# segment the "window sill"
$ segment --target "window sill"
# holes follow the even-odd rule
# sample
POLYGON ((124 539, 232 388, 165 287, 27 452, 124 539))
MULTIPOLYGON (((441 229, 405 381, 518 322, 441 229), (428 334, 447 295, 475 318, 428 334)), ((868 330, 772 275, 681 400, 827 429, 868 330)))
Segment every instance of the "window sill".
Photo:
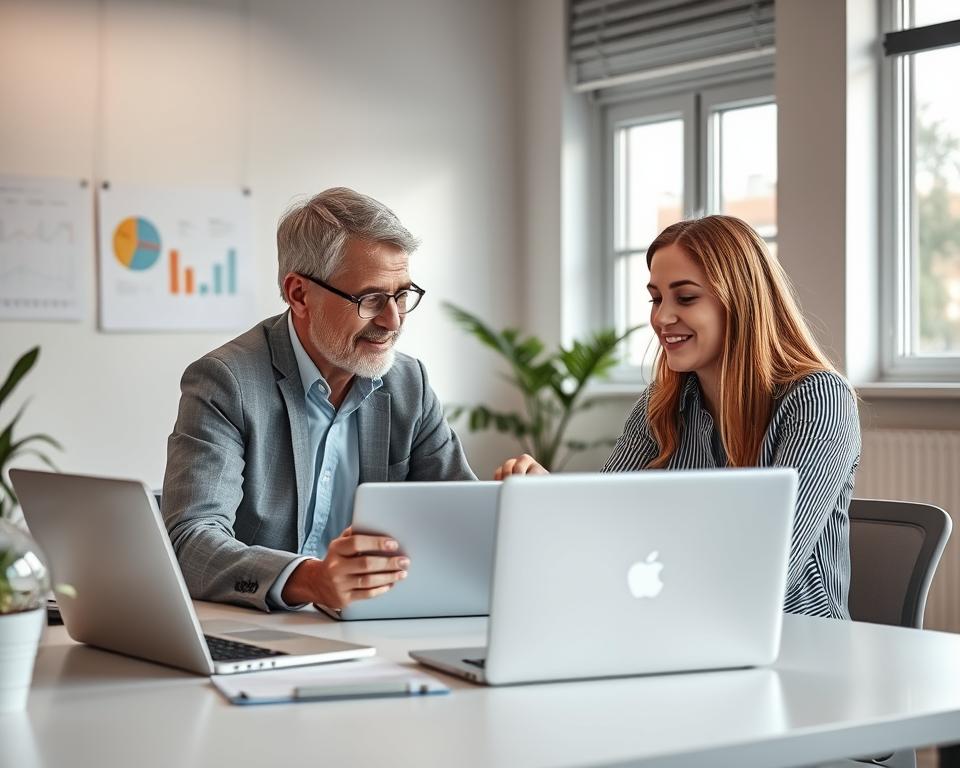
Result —
MULTIPOLYGON (((867 382, 853 385, 858 394, 866 399, 960 399, 960 383, 944 382, 867 382)), ((638 399, 648 382, 610 381, 592 383, 587 387, 586 396, 595 399, 610 399, 627 398, 638 399)))
POLYGON ((960 383, 946 382, 867 382, 853 385, 859 396, 870 399, 960 399, 960 383))
POLYGON ((635 381, 601 381, 588 384, 584 396, 594 399, 610 399, 625 398, 638 399, 643 391, 648 386, 648 382, 635 381))

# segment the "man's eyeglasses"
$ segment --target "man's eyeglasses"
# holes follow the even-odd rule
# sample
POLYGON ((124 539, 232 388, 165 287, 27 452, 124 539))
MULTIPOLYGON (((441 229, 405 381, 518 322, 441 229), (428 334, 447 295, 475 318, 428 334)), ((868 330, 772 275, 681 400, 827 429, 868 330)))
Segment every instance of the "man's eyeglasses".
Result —
POLYGON ((426 291, 412 282, 408 288, 402 289, 393 294, 381 292, 364 294, 360 296, 355 296, 342 291, 317 278, 301 273, 301 276, 330 292, 335 294, 357 305, 358 315, 364 319, 371 319, 380 315, 391 298, 395 301, 399 315, 404 315, 416 308, 426 291))

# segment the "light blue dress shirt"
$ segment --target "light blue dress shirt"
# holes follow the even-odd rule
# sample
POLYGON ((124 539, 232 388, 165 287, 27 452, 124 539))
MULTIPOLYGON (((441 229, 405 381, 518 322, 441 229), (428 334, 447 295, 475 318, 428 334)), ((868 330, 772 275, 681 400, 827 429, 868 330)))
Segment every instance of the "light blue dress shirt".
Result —
POLYGON ((356 412, 365 399, 382 385, 382 380, 356 377, 341 407, 336 410, 329 399, 331 389, 301 343, 288 312, 288 329, 305 396, 309 441, 314 461, 308 481, 312 490, 306 509, 301 556, 286 566, 269 591, 270 601, 278 607, 291 608, 281 598, 282 591, 291 573, 302 561, 310 557, 325 558, 329 543, 351 524, 354 494, 359 481, 359 444, 356 412))

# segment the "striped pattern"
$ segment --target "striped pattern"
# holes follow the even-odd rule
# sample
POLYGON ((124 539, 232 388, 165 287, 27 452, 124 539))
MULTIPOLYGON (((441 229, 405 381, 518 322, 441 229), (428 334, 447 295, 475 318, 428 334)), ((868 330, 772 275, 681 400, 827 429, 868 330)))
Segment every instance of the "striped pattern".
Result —
MULTIPOLYGON (((848 619, 847 599, 850 575, 848 506, 853 493, 855 471, 859 461, 861 445, 856 399, 842 377, 832 372, 819 372, 800 379, 779 398, 766 431, 758 464, 762 467, 793 467, 799 474, 798 498, 789 562, 785 606, 787 612, 848 619)), ((679 448, 668 463, 668 469, 703 469, 727 466, 727 459, 712 418, 703 404, 696 375, 689 375, 680 398, 681 428, 679 448)), ((603 471, 631 471, 645 468, 659 453, 647 421, 648 388, 639 399, 603 471)))

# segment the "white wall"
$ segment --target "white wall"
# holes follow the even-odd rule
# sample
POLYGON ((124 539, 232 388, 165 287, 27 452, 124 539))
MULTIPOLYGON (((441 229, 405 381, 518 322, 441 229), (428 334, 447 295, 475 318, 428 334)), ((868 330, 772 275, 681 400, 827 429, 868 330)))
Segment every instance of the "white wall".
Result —
MULTIPOLYGON (((410 265, 415 280, 429 290, 425 304, 410 319, 400 348, 425 360, 434 386, 443 402, 495 401, 505 390, 489 370, 495 361, 449 322, 438 306, 443 299, 458 303, 497 324, 517 324, 520 310, 517 194, 518 130, 516 10, 511 0, 357 0, 249 0, 189 2, 162 0, 0 0, 0 172, 164 184, 237 184, 253 189, 261 317, 282 309, 276 288, 274 235, 277 218, 292 197, 337 185, 352 186, 389 204, 424 243, 410 265)), ((0 322, 0 369, 33 344, 42 345, 41 359, 12 404, 31 398, 21 429, 48 432, 66 445, 56 462, 64 470, 138 477, 155 486, 162 480, 166 440, 177 410, 179 376, 187 363, 236 334, 201 333, 103 334, 96 329, 93 253, 86 286, 87 316, 79 323, 0 322)), ((463 434, 470 459, 484 475, 512 448, 502 439, 463 434)))

